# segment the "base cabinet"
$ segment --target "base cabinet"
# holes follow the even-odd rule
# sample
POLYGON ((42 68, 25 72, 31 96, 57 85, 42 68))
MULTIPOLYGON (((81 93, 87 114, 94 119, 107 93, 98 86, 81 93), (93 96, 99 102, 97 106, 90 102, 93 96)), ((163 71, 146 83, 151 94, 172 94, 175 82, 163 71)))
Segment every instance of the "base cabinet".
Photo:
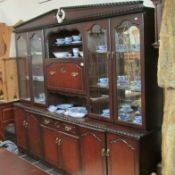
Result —
POLYGON ((29 153, 38 157, 42 157, 42 153, 40 135, 40 129, 39 124, 38 117, 32 114, 26 112, 22 109, 16 109, 15 112, 15 121, 16 129, 17 143, 19 147, 29 152, 29 153))
POLYGON ((74 134, 72 134, 74 131, 75 127, 66 125, 61 123, 61 124, 55 121, 50 121, 52 120, 45 119, 44 122, 45 124, 41 123, 42 135, 43 145, 44 157, 45 161, 64 171, 69 174, 74 175, 81 175, 81 171, 80 151, 79 153, 80 147, 80 139, 78 135, 74 134))

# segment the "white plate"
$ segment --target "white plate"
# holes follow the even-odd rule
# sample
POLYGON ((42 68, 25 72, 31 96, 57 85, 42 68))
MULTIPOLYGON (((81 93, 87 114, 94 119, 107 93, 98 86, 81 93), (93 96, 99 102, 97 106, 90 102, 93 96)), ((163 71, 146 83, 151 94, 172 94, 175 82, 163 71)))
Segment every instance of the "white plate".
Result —
POLYGON ((76 43, 74 44, 78 43, 82 43, 82 41, 73 41, 71 43, 73 44, 76 43))
POLYGON ((64 103, 66 104, 61 104, 57 105, 57 108, 61 109, 65 109, 69 108, 73 106, 73 104, 72 104, 64 103))
POLYGON ((85 107, 71 107, 73 108, 68 108, 66 112, 66 114, 72 117, 82 118, 83 117, 87 114, 87 111, 85 107))

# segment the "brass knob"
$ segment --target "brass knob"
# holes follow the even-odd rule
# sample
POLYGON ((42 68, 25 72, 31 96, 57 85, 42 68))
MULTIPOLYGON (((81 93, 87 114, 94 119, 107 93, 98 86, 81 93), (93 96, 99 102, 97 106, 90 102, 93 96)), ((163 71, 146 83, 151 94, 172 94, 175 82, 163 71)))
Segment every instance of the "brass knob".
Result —
POLYGON ((59 146, 61 145, 61 141, 62 141, 60 138, 56 137, 56 139, 55 143, 59 146))
POLYGON ((72 129, 73 128, 69 126, 65 126, 65 131, 71 131, 72 129))

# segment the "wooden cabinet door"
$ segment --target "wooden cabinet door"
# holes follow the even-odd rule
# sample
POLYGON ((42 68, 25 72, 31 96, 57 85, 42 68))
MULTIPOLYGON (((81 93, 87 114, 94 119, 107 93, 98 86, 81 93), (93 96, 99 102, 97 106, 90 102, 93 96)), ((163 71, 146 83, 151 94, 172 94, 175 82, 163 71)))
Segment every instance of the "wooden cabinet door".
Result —
POLYGON ((139 171, 138 173, 139 168, 137 167, 138 165, 138 154, 137 156, 138 149, 138 145, 137 141, 132 140, 127 138, 123 138, 117 135, 111 134, 107 134, 107 140, 108 166, 109 175, 115 175, 119 174, 120 175, 139 175, 139 171))
POLYGON ((105 134, 101 132, 90 130, 82 129, 81 134, 81 150, 83 171, 83 175, 106 175, 107 173, 106 167, 105 148, 105 134))
POLYGON ((49 127, 42 125, 41 124, 42 133, 43 147, 44 157, 45 161, 49 162, 49 163, 54 165, 55 166, 59 168, 61 168, 61 161, 62 161, 60 157, 60 153, 57 141, 59 140, 58 133, 53 129, 49 127))
POLYGON ((79 145, 80 138, 78 136, 70 135, 66 133, 65 134, 61 133, 60 134, 61 142, 60 144, 62 156, 62 169, 68 173, 68 174, 75 175, 79 175, 83 174, 80 172, 82 171, 81 169, 80 152, 80 143, 79 145))
POLYGON ((73 60, 75 61, 59 62, 53 62, 48 64, 47 67, 47 84, 48 88, 56 90, 60 90, 78 93, 83 93, 84 89, 84 65, 80 62, 82 61, 77 61, 73 60))
POLYGON ((39 157, 43 156, 42 155, 41 142, 40 131, 39 122, 37 118, 37 117, 32 114, 28 114, 27 117, 27 132, 28 136, 29 148, 30 153, 39 157))
POLYGON ((27 150, 28 146, 27 145, 26 128, 26 114, 24 110, 17 108, 15 110, 15 125, 16 129, 17 145, 21 148, 27 150))

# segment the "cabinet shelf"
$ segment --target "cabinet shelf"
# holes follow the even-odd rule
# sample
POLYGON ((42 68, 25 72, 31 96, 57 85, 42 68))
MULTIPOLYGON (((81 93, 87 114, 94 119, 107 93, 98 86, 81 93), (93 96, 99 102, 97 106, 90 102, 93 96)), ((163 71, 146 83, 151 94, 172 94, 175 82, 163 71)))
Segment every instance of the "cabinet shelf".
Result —
POLYGON ((67 44, 54 44, 51 46, 56 47, 61 47, 74 46, 81 46, 82 45, 82 41, 80 42, 67 44))
POLYGON ((102 102, 108 102, 109 100, 109 95, 103 95, 99 97, 92 97, 90 98, 91 102, 95 103, 102 102))

